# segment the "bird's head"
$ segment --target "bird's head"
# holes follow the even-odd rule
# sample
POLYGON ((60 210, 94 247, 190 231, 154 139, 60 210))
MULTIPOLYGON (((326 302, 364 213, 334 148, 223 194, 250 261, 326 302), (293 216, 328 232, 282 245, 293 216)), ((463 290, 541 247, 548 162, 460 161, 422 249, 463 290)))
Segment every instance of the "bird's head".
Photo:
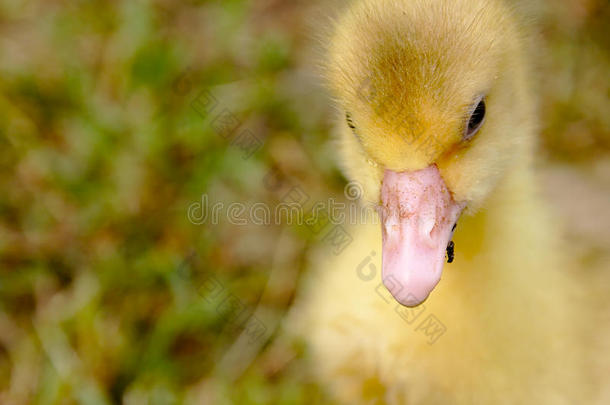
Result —
POLYGON ((329 85, 337 100, 341 116, 340 129, 342 160, 347 176, 363 185, 365 201, 380 205, 383 245, 383 278, 397 300, 407 306, 417 305, 425 299, 440 280, 447 245, 451 239, 455 223, 463 212, 473 213, 482 206, 505 174, 531 154, 533 118, 531 98, 527 90, 522 41, 510 11, 498 0, 362 0, 355 3, 338 19, 329 41, 325 69, 329 85))

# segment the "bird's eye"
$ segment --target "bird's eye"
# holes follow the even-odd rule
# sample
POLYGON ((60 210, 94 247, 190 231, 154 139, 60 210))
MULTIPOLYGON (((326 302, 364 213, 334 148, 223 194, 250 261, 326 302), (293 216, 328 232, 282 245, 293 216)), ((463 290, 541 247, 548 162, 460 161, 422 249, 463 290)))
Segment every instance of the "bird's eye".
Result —
POLYGON ((485 118, 486 111, 486 107, 485 100, 481 99, 478 103, 475 108, 472 112, 469 119, 466 129, 465 128, 464 140, 468 140, 472 138, 480 128, 485 118))
POLYGON ((352 118, 349 112, 346 112, 346 120, 348 125, 350 129, 355 130, 355 126, 353 122, 352 118))

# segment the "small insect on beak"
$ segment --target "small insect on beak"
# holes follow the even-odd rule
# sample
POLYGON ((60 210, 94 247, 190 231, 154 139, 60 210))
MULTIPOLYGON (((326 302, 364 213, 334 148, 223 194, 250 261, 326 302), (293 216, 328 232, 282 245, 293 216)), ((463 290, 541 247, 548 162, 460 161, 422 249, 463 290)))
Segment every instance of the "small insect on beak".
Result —
MULTIPOLYGON (((454 251, 455 245, 453 241, 450 241, 447 246, 446 248, 447 258, 447 263, 452 263, 454 259, 454 251)), ((455 231, 457 226, 457 221, 453 226, 451 232, 452 232, 452 236, 455 231)))
POLYGON ((452 263, 454 259, 454 251, 455 245, 453 241, 450 241, 446 248, 447 256, 447 263, 452 263))

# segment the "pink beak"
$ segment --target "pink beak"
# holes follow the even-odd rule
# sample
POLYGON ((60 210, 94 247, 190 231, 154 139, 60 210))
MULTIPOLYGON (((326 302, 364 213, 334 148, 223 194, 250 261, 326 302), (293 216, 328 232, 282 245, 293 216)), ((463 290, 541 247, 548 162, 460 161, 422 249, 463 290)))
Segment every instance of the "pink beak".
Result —
POLYGON ((454 226, 464 206, 454 201, 439 172, 437 167, 433 165, 419 171, 398 173, 390 170, 385 170, 381 193, 382 206, 380 212, 382 227, 382 277, 385 286, 400 304, 410 307, 418 305, 425 300, 441 279, 447 246, 452 237, 454 226))

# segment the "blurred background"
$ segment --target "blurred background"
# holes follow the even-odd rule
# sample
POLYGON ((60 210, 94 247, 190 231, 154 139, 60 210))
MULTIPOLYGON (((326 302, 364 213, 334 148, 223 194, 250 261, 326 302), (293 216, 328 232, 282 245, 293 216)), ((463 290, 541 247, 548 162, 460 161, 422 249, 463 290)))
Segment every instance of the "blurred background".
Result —
MULTIPOLYGON (((343 195, 345 181, 336 166, 330 132, 334 113, 314 71, 316 55, 310 38, 328 2, 299 0, 122 1, 0 0, 0 404, 292 404, 330 403, 324 391, 309 377, 305 345, 282 336, 281 320, 286 316, 307 265, 307 252, 321 243, 321 234, 303 225, 242 225, 203 217, 204 204, 240 202, 275 205, 293 191, 313 202, 343 195)), ((540 32, 533 62, 540 72, 542 132, 540 169, 546 194, 563 218, 569 237, 586 266, 597 267, 610 260, 610 6, 606 0, 538 0, 527 11, 540 32)))

